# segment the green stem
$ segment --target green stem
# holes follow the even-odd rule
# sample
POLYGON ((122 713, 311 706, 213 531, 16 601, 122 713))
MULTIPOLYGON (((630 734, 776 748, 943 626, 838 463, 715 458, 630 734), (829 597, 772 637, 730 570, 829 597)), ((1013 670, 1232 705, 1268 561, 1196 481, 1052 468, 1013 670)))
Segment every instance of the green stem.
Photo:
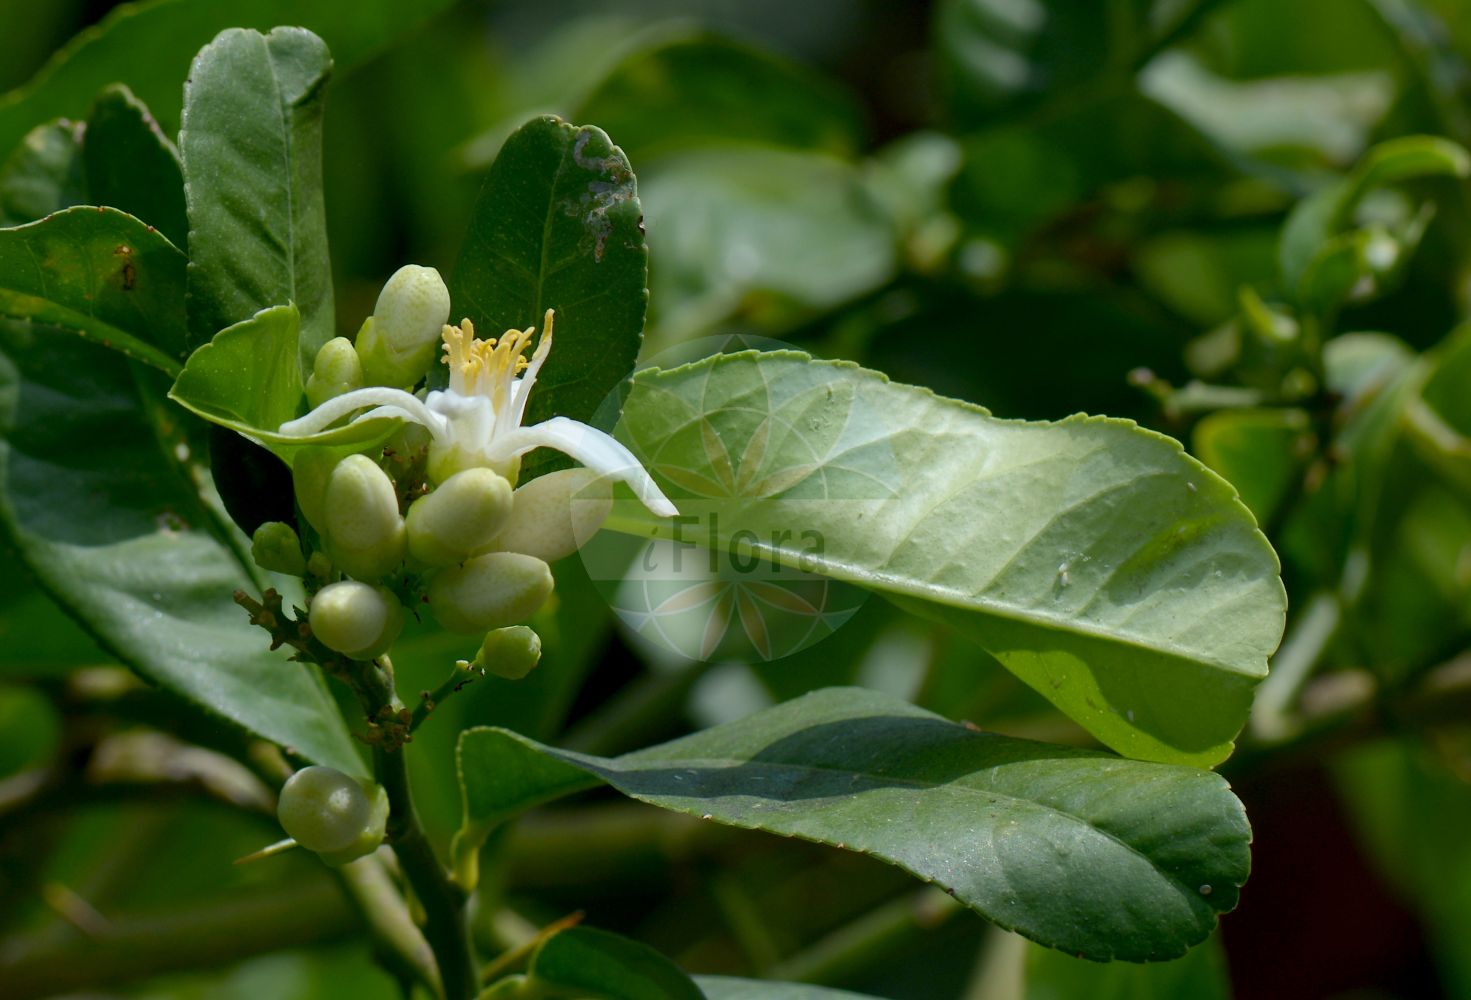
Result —
MULTIPOLYGON (((441 864, 420 823, 411 795, 403 747, 390 748, 381 743, 374 746, 375 779, 385 790, 391 807, 386 836, 399 861, 402 871, 425 913, 424 936, 433 951, 446 1000, 470 1000, 477 991, 477 978, 462 893, 441 864)), ((398 709, 390 665, 385 657, 383 663, 356 663, 352 683, 369 720, 378 718, 383 709, 398 709)))
POLYGON ((297 948, 350 936, 359 925, 358 918, 331 880, 321 879, 284 889, 238 890, 229 895, 163 913, 126 915, 110 913, 106 928, 88 936, 72 933, 57 935, 44 931, 12 937, 0 957, 0 981, 9 1000, 21 1000, 99 988, 111 989, 158 973, 215 968, 252 956, 287 948, 297 948))

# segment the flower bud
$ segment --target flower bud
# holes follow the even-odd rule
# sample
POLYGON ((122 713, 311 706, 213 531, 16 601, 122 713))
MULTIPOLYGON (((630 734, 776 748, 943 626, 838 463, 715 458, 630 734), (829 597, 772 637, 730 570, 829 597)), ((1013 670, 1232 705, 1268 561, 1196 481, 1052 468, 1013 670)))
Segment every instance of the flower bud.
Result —
POLYGON ((428 566, 444 566, 463 561, 472 554, 485 548, 500 529, 512 507, 512 491, 508 481, 489 469, 477 468, 457 473, 432 492, 416 500, 407 512, 406 525, 409 553, 415 559, 428 566))
POLYGON ((351 341, 342 337, 337 337, 325 343, 319 350, 315 359, 312 373, 308 379, 305 388, 309 404, 314 408, 337 396, 361 387, 363 383, 363 371, 361 363, 351 341))
POLYGON ((330 767, 315 765, 299 769, 287 780, 280 793, 277 810, 278 819, 286 833, 307 849, 314 851, 336 851, 348 846, 368 823, 372 810, 371 799, 358 780, 345 773, 330 767))
POLYGON ((320 859, 330 867, 339 867, 372 853, 383 844, 390 811, 390 805, 386 791, 381 787, 373 784, 369 820, 349 844, 339 850, 318 852, 320 859))
POLYGON ((358 333, 356 349, 362 365, 365 384, 401 387, 413 386, 426 374, 433 362, 440 336, 449 316, 450 300, 448 289, 436 269, 407 264, 396 272, 382 289, 373 314, 358 333))
POLYGON ((299 577, 305 574, 307 566, 298 537, 294 529, 282 522, 266 522, 257 529, 252 538, 251 552, 254 560, 262 569, 299 577))
POLYGON ((471 634, 496 629, 522 621, 539 609, 553 590, 554 581, 545 561, 521 553, 494 552, 476 557, 460 565, 443 570, 435 576, 428 591, 430 609, 441 626, 451 631, 471 634))
POLYGON ((399 513, 397 495, 392 481, 373 460, 363 455, 350 455, 337 464, 329 477, 323 501, 325 522, 323 532, 329 554, 340 569, 355 579, 373 581, 387 574, 403 560, 406 547, 404 523, 399 513))
POLYGON ((381 843, 389 810, 386 792, 380 787, 326 766, 314 765, 299 770, 287 780, 279 796, 277 812, 282 829, 302 846, 319 854, 328 864, 341 865, 372 851, 381 843))
POLYGON ((319 531, 324 529, 325 492, 332 472, 341 459, 340 454, 328 448, 308 447, 298 451, 293 460, 292 469, 293 484, 297 505, 308 522, 319 531))
POLYGON ((510 515, 491 545, 493 549, 523 553, 551 563, 579 549, 603 524, 612 508, 611 481, 588 469, 576 468, 553 472, 526 483, 514 491, 510 515))
POLYGON ((538 664, 541 654, 541 641, 538 634, 527 625, 517 625, 491 631, 486 636, 474 661, 476 666, 491 674, 513 680, 523 679, 538 664))
POLYGON ((370 660, 384 653, 398 636, 404 621, 402 608, 396 596, 386 589, 354 581, 341 581, 322 588, 311 600, 309 622, 313 635, 330 649, 356 660, 370 660))

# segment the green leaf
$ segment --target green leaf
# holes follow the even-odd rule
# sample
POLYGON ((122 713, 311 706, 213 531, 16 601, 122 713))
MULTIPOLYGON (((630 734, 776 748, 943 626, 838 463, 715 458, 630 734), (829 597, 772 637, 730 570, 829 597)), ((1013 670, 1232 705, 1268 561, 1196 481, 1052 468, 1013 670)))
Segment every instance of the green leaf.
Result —
POLYGON ((1259 521, 1269 521, 1292 491, 1295 481, 1303 475, 1305 459, 1312 454, 1314 439, 1307 413, 1294 409, 1236 409, 1218 411, 1203 417, 1193 430, 1193 451, 1208 466, 1231 482, 1259 521))
POLYGON ((222 330, 190 356, 168 396, 200 417, 258 440, 288 463, 299 447, 321 445, 367 446, 385 441, 402 422, 391 418, 365 420, 333 428, 307 437, 290 437, 276 433, 281 424, 299 416, 303 401, 303 385, 298 361, 299 315, 294 304, 266 308, 249 319, 222 330))
POLYGON ((648 227, 661 249, 651 271, 655 324, 661 342, 683 339, 710 328, 739 311, 743 317, 775 327, 858 297, 890 280, 896 266, 896 235, 892 224, 863 184, 858 170, 846 162, 823 155, 735 144, 666 156, 644 174, 644 200, 648 227))
POLYGON ((617 140, 629 157, 640 164, 671 148, 712 143, 753 142, 844 156, 854 154, 863 140, 862 113, 847 92, 801 65, 754 47, 703 31, 680 30, 672 37, 665 37, 624 57, 583 99, 574 115, 577 120, 596 122, 617 140))
POLYGON ((0 317, 33 321, 52 330, 65 330, 172 374, 178 372, 185 339, 184 308, 185 258, 165 237, 131 216, 113 209, 77 206, 25 226, 0 230, 0 317))
POLYGON ((541 327, 546 309, 555 309, 555 344, 541 371, 524 421, 529 425, 557 414, 588 422, 631 373, 639 350, 647 301, 647 260, 637 182, 625 156, 598 127, 573 125, 547 115, 526 124, 505 141, 473 209, 469 227, 451 282, 453 320, 468 316, 482 336, 497 336, 507 328, 541 327))
POLYGON ((188 228, 180 162, 174 144, 165 136, 147 108, 122 84, 105 88, 95 101, 88 119, 82 149, 82 162, 89 202, 121 209, 153 226, 178 247, 186 247, 188 228))
POLYGON ((321 178, 321 133, 324 98, 332 61, 322 40, 300 28, 279 28, 265 36, 245 28, 224 31, 195 58, 187 85, 180 141, 189 221, 189 326, 195 345, 269 307, 294 303, 301 315, 299 354, 301 368, 309 373, 318 348, 334 335, 333 300, 321 178))
POLYGON ((1421 366, 1418 394, 1410 396, 1406 404, 1403 422, 1410 441, 1420 455, 1442 478, 1465 496, 1471 496, 1471 399, 1464 389, 1471 378, 1471 326, 1463 325, 1427 356, 1421 366))
POLYGON ((119 6, 100 22, 74 38, 26 85, 0 97, 0 151, 10 149, 35 122, 63 116, 82 118, 98 91, 111 83, 124 83, 155 113, 167 134, 179 123, 180 89, 194 54, 225 28, 244 27, 265 31, 282 24, 299 25, 320 35, 330 46, 340 67, 357 65, 409 30, 450 6, 451 0, 430 0, 410 5, 393 0, 364 0, 346 5, 337 0, 237 0, 225 5, 213 0, 155 0, 119 6))
POLYGON ((1471 174, 1471 154, 1454 142, 1434 136, 1407 136, 1383 142, 1370 150, 1348 176, 1320 190, 1298 204, 1284 225, 1279 248, 1279 265, 1283 286, 1291 296, 1322 301, 1332 296, 1326 291, 1304 287, 1315 265, 1324 266, 1324 257, 1345 252, 1342 244, 1333 244, 1333 238, 1342 235, 1353 224, 1355 211, 1367 195, 1377 189, 1416 178, 1445 177, 1464 178, 1471 174))
POLYGON ((640 372, 624 410, 624 436, 685 517, 654 525, 630 504, 619 508, 609 526, 641 534, 656 531, 724 549, 744 545, 765 560, 870 587, 916 613, 951 623, 1107 745, 1128 756, 1208 766, 1225 759, 1282 632, 1285 600, 1275 555, 1228 484, 1184 453, 1177 442, 1124 421, 1078 415, 1053 423, 998 420, 980 408, 900 385, 850 364, 814 361, 796 352, 724 355, 670 371, 640 372))
MULTIPOLYGON (((29 132, 15 149, 0 164, 0 224, 17 225, 30 222, 84 201, 82 172, 79 156, 83 125, 66 120, 57 120, 37 127, 29 132)), ((7 148, 0 145, 0 153, 7 148)))
POLYGON ((506 818, 539 802, 601 781, 638 800, 718 822, 838 846, 873 856, 940 885, 990 920, 1047 945, 1095 959, 1158 960, 1177 956, 1209 934, 1218 914, 1232 908, 1250 867, 1245 813, 1223 779, 1209 771, 1121 759, 1108 754, 1055 747, 979 732, 875 691, 839 687, 819 691, 732 723, 617 758, 601 758, 550 748, 506 730, 471 729, 460 737, 460 770, 467 808, 461 850, 506 818))
POLYGON ((589 995, 609 1000, 704 1000, 704 995, 691 979, 668 958, 642 943, 597 929, 578 926, 558 933, 547 939, 532 956, 529 972, 532 979, 577 996, 589 995))
POLYGON ((718 976, 697 976, 694 980, 703 991, 708 1000, 873 1000, 869 996, 846 991, 799 983, 789 983, 718 976))
MULTIPOLYGON (((233 589, 257 586, 245 567, 244 538, 229 533, 201 496, 177 411, 165 411, 158 376, 119 355, 52 328, 45 317, 0 322, 0 528, 48 593, 87 629, 106 651, 152 681, 260 735, 311 759, 357 773, 364 771, 336 707, 316 671, 267 650, 267 639, 228 598, 233 589)), ((105 302, 112 272, 78 269, 96 283, 90 289, 82 280, 58 287, 105 302)), ((155 280, 152 263, 142 255, 134 261, 139 284, 155 280)), ((127 332, 143 342, 155 329, 141 321, 127 332)))

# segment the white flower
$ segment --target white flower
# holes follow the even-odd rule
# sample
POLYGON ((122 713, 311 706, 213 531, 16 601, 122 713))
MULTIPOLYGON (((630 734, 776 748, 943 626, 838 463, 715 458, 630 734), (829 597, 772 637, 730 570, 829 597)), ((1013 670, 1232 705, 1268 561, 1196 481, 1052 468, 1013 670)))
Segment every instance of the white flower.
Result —
POLYGON ((521 422, 538 373, 552 346, 553 310, 545 314, 544 331, 529 361, 521 355, 531 345, 536 329, 510 330, 498 339, 478 340, 468 318, 460 326, 444 325, 442 336, 446 362, 450 371, 449 389, 428 392, 424 399, 406 391, 382 386, 361 388, 330 399, 302 417, 280 425, 281 435, 305 437, 324 431, 338 421, 368 407, 375 407, 353 420, 393 416, 423 425, 430 433, 429 473, 437 483, 466 468, 487 467, 514 481, 523 455, 541 446, 561 451, 596 473, 627 483, 650 511, 659 516, 672 516, 678 512, 627 448, 606 433, 562 415, 524 428, 521 422))

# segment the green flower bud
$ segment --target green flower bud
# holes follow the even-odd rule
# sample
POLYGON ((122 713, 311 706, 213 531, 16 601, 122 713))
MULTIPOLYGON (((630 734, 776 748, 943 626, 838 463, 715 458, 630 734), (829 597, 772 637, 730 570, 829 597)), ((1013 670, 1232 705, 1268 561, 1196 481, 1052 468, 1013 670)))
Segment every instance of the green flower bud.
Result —
POLYGON ((516 625, 491 631, 487 634, 475 659, 474 664, 489 673, 508 679, 517 680, 524 678, 538 664, 541 654, 541 641, 538 634, 528 626, 516 625))
POLYGON ((328 553, 340 569, 355 579, 373 581, 382 577, 403 561, 406 548, 404 522, 399 513, 397 495, 392 481, 374 461, 363 455, 350 455, 338 463, 329 476, 323 501, 325 523, 322 530, 328 553))
POLYGON ((362 364, 365 384, 401 387, 412 386, 426 374, 434 360, 441 333, 449 317, 450 299, 447 287, 435 268, 407 265, 398 270, 383 287, 373 314, 358 333, 356 350, 362 364))
POLYGON ((313 635, 329 648, 356 660, 370 660, 384 653, 398 636, 404 621, 402 608, 396 596, 386 589, 354 581, 341 581, 322 588, 312 599, 309 612, 309 621, 313 635))
POLYGON ((554 582, 549 568, 544 561, 521 553, 495 552, 476 557, 458 566, 443 570, 435 576, 428 590, 429 607, 440 625, 451 631, 470 634, 484 632, 520 622, 535 612, 552 592, 554 582))
POLYGON ((372 853, 383 843, 390 811, 390 806, 386 791, 380 786, 372 785, 371 810, 368 822, 353 840, 346 846, 338 850, 318 852, 321 860, 330 867, 339 867, 372 853))
POLYGON ((480 468, 466 470, 451 477, 436 489, 414 501, 405 520, 409 553, 415 559, 428 566, 443 566, 464 561, 472 554, 485 548, 500 529, 512 507, 512 491, 508 481, 489 469, 480 468))
POLYGON ((278 802, 278 819, 284 831, 302 846, 319 854, 328 864, 341 865, 374 850, 382 841, 388 813, 387 795, 382 788, 329 767, 314 765, 298 770, 283 786, 278 802))
POLYGON ((290 526, 282 522, 266 522, 257 529, 252 538, 251 552, 254 560, 263 569, 299 577, 305 574, 307 565, 298 536, 290 526))
POLYGON ((328 448, 309 447, 299 450, 293 459, 292 470, 293 484, 297 505, 308 522, 319 531, 323 530, 325 523, 324 513, 326 488, 332 472, 341 459, 339 454, 328 448))
POLYGON ((612 509, 611 481, 588 469, 576 468, 546 474, 521 486, 514 491, 511 513, 491 545, 493 549, 523 553, 551 563, 579 549, 603 524, 612 509))
POLYGON ((312 373, 307 381, 305 389, 309 404, 314 408, 337 396, 361 387, 363 383, 363 371, 361 363, 351 341, 341 336, 328 341, 319 350, 315 359, 312 373))

